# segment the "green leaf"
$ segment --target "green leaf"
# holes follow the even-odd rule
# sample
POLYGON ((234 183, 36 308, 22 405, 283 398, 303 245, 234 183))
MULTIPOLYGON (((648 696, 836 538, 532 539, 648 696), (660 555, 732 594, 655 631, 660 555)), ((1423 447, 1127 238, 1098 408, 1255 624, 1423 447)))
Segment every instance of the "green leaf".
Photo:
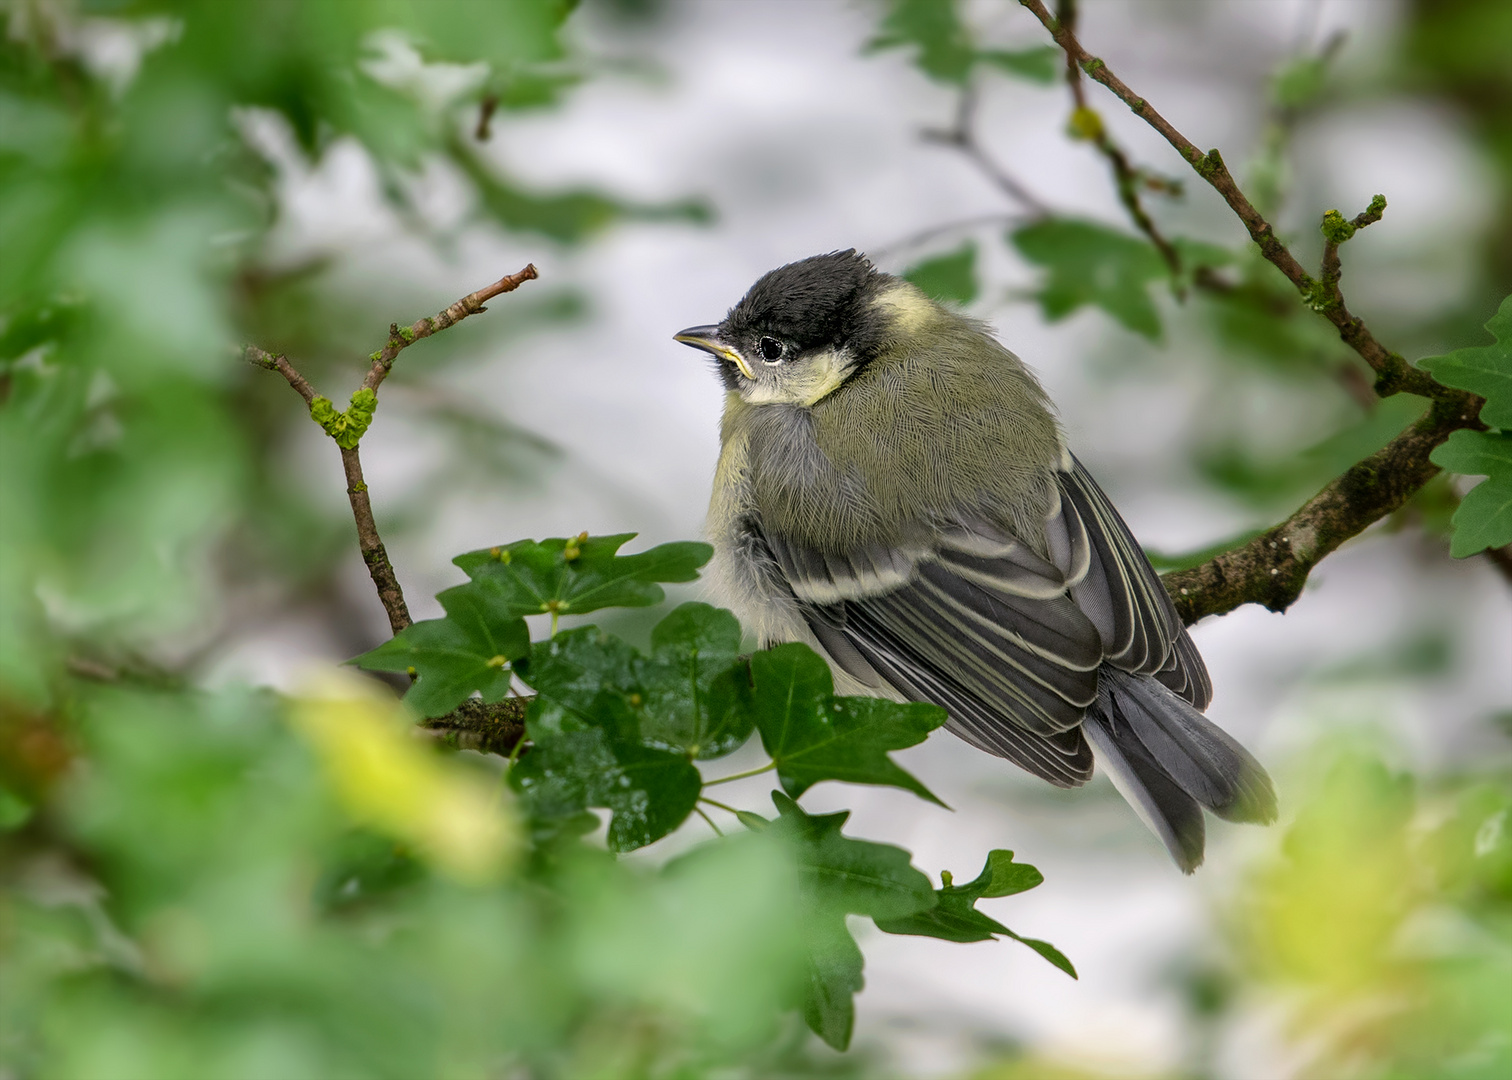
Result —
POLYGON ((638 662, 637 672, 645 693, 640 731, 649 743, 680 751, 700 759, 712 759, 732 752, 746 741, 754 727, 751 678, 748 664, 740 655, 741 627, 733 614, 702 603, 685 603, 672 611, 651 631, 652 656, 638 662))
POLYGON ((508 692, 512 673, 507 663, 527 656, 530 650, 529 631, 521 617, 499 607, 473 584, 451 587, 437 596, 447 614, 445 618, 415 623, 381 646, 351 661, 366 670, 412 672, 418 677, 405 696, 405 702, 423 717, 436 717, 450 712, 475 691, 480 691, 485 702, 499 702, 508 692))
POLYGON ((879 34, 865 47, 870 52, 896 47, 913 47, 917 49, 914 62, 919 69, 936 81, 963 86, 977 55, 967 29, 958 17, 954 0, 889 0, 887 13, 881 21, 879 34))
POLYGON ((1049 271, 1037 296, 1047 319, 1058 320, 1087 305, 1099 307, 1126 328, 1155 341, 1161 334, 1160 319, 1147 289, 1151 282, 1164 278, 1168 270, 1156 250, 1146 241, 1096 223, 1069 219, 1048 219, 1021 227, 1010 233, 1010 240, 1026 260, 1049 271))
POLYGON ((1293 58, 1281 66, 1272 77, 1271 94, 1275 103, 1285 109, 1298 109, 1313 103, 1321 93, 1325 85, 1331 56, 1303 56, 1293 58))
POLYGON ((452 161, 464 171, 477 187, 483 207, 503 224, 514 229, 539 233, 565 243, 579 242, 619 221, 710 223, 714 212, 704 201, 690 198, 655 204, 632 203, 592 189, 582 189, 548 193, 532 192, 487 168, 470 147, 454 141, 449 147, 452 161))
POLYGON ((527 714, 527 733, 533 747, 511 770, 510 779, 538 821, 571 820, 590 806, 612 810, 607 842, 618 853, 647 845, 674 830, 692 811, 702 787, 701 776, 686 756, 646 745, 641 736, 637 712, 622 687, 633 681, 634 649, 592 628, 582 628, 539 645, 532 657, 528 675, 540 693, 527 714), (561 697, 553 696, 541 687, 550 685, 561 697))
POLYGON ((33 816, 34 806, 0 782, 0 832, 12 831, 24 825, 33 816))
POLYGON ((898 703, 870 697, 836 697, 830 667, 806 645, 791 643, 755 654, 750 665, 755 686, 753 707, 764 748, 776 764, 779 780, 788 794, 796 798, 814 784, 826 780, 900 787, 943 806, 927 787, 890 760, 888 752, 916 745, 948 718, 943 709, 923 703, 898 703))
POLYGON ((1053 83, 1059 71, 1063 69, 1063 55, 1060 49, 1054 46, 1039 46, 1015 51, 993 50, 982 50, 977 53, 977 59, 1004 72, 1035 83, 1046 84, 1053 83))
POLYGON ((1042 941, 1024 938, 975 908, 977 900, 1017 894, 1036 887, 1043 882, 1043 875, 1033 866, 1013 862, 1012 851, 992 850, 979 877, 964 885, 953 885, 948 874, 941 874, 946 883, 935 894, 938 902, 932 907, 902 918, 875 920, 879 929, 892 934, 930 936, 961 943, 989 940, 998 935, 1007 936, 1025 944, 1072 977, 1077 978, 1073 965, 1054 946, 1042 941))
POLYGON ((638 735, 647 745, 692 758, 716 758, 744 744, 753 727, 750 678, 746 663, 738 654, 741 631, 737 620, 730 613, 699 602, 680 605, 652 630, 652 656, 644 657, 627 644, 590 627, 562 633, 549 641, 537 643, 522 674, 537 692, 580 712, 588 713, 602 694, 611 695, 636 718, 638 735))
POLYGON ((977 247, 975 241, 969 241, 956 251, 922 261, 905 271, 903 276, 935 300, 955 303, 963 306, 972 302, 979 293, 975 270, 977 247))
POLYGON ((886 920, 908 918, 935 905, 936 899, 927 877, 911 865, 909 853, 901 848, 846 838, 839 832, 849 813, 811 816, 779 791, 771 795, 780 815, 772 830, 793 847, 801 893, 807 913, 803 928, 808 963, 802 1010, 809 1027, 832 1047, 842 1050, 849 1044, 854 1024, 854 994, 863 988, 863 957, 844 921, 848 913, 886 920))
POLYGON ((454 560, 500 609, 519 616, 544 613, 581 614, 607 607, 641 607, 661 602, 665 595, 658 582, 687 582, 696 579, 698 569, 713 555, 710 545, 693 542, 666 543, 639 554, 624 556, 615 554, 635 533, 591 538, 586 533, 571 539, 524 540, 503 546, 467 553, 454 560))
POLYGON ((1505 430, 1512 429, 1512 295, 1501 302, 1497 312, 1484 326, 1497 341, 1492 345, 1463 348, 1445 355, 1420 360, 1418 366, 1430 372, 1436 380, 1445 385, 1471 391, 1487 399, 1479 417, 1487 424, 1505 430))
POLYGON ((1512 432, 1486 432, 1458 430, 1431 453, 1430 460, 1444 468, 1462 475, 1486 475, 1487 479, 1470 490, 1452 517, 1453 533, 1450 553, 1457 558, 1467 557, 1489 547, 1500 547, 1512 542, 1512 432))

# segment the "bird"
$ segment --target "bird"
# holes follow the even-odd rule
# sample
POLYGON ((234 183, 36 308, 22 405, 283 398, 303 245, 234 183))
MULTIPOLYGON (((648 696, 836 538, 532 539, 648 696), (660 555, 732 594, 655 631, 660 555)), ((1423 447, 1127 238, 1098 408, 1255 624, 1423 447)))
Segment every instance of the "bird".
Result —
POLYGON ((1186 874, 1204 860, 1206 811, 1228 821, 1269 823, 1278 810, 1272 781, 1255 757, 1205 715, 1213 690, 1204 662, 1143 551, 1111 502, 1069 447, 1050 401, 1031 369, 997 340, 987 324, 935 302, 913 283, 882 271, 852 248, 794 261, 761 276, 720 322, 681 330, 673 339, 706 353, 726 387, 708 524, 710 584, 765 646, 803 641, 829 661, 837 692, 937 704, 947 711, 946 731, 1061 788, 1081 786, 1099 765, 1186 874))

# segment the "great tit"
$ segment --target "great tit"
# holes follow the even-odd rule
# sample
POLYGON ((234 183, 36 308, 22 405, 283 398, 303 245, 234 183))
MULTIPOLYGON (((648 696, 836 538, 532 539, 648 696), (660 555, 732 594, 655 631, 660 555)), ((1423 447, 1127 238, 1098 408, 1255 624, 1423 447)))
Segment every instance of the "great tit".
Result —
POLYGON ((1202 715, 1212 694, 1205 665, 1141 548, 1108 499, 1070 450, 1037 378, 978 321, 941 306, 908 281, 882 272, 852 249, 793 262, 763 275, 717 325, 691 326, 674 339, 710 354, 726 387, 719 456, 708 520, 715 588, 766 644, 804 641, 828 659, 840 692, 937 703, 949 712, 948 731, 1062 788, 1084 784, 1098 762, 1185 873, 1203 861, 1205 808, 1228 821, 1269 822, 1276 816, 1275 794, 1266 771, 1242 746, 1202 715))

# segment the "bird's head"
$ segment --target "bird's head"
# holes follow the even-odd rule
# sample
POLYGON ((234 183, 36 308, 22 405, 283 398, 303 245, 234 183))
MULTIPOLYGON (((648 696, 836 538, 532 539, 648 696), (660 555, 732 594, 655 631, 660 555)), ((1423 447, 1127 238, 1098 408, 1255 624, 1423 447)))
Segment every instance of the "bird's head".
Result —
POLYGON ((825 398, 935 306, 911 284, 876 270, 865 257, 849 250, 812 257, 783 266, 762 276, 718 324, 691 327, 674 335, 676 340, 711 354, 727 386, 751 404, 782 404, 810 406, 825 398))

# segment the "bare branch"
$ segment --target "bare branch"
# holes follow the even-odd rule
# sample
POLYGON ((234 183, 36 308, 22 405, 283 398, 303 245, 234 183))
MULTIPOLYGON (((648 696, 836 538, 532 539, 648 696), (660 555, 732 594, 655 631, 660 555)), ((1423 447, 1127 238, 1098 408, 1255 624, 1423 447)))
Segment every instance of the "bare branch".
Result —
POLYGON ((347 484, 347 491, 358 535, 359 546, 380 600, 388 617, 392 633, 396 635, 413 623, 396 575, 377 530, 357 448, 342 447, 340 451, 347 484))
MULTIPOLYGON (((1118 196, 1135 225, 1150 241, 1166 264, 1179 299, 1186 291, 1181 282, 1183 263, 1180 253, 1155 224, 1141 202, 1138 192, 1145 178, 1108 133, 1099 115, 1087 105, 1079 66, 1068 52, 1067 57, 1067 81, 1075 106, 1070 127, 1076 135, 1089 140, 1108 161, 1113 173, 1118 196)), ((1061 0, 1058 5, 1059 23, 1073 33, 1076 20, 1076 0, 1061 0)), ((1199 279, 1199 285, 1208 279, 1204 277, 1199 279)))
POLYGON ((953 125, 948 129, 927 129, 920 133, 925 141, 958 149, 996 186, 1033 216, 1042 217, 1050 215, 1051 209, 989 155, 976 134, 975 118, 979 102, 978 91, 974 84, 961 89, 953 125))
POLYGON ((538 273, 532 262, 517 273, 506 275, 497 281, 460 299, 435 316, 420 320, 405 328, 392 323, 388 340, 383 348, 370 356, 372 365, 362 384, 365 389, 376 390, 387 376, 398 354, 411 344, 451 326, 469 316, 483 312, 488 301, 502 294, 513 291, 526 281, 537 279, 538 273))
POLYGON ((307 405, 312 404, 317 394, 309 382, 295 369, 291 366, 283 354, 274 355, 250 344, 243 348, 243 358, 253 365, 276 371, 283 375, 290 385, 303 399, 307 405))
POLYGON ((1166 139, 1197 173, 1213 187, 1237 215, 1263 255, 1291 281, 1307 302, 1337 328, 1341 338, 1376 372, 1376 388, 1381 397, 1404 391, 1432 398, 1449 397, 1466 398, 1464 394, 1441 386, 1427 373, 1409 364, 1401 355, 1385 348, 1356 316, 1351 314, 1340 295, 1335 302, 1320 302, 1319 285, 1277 237, 1273 228, 1239 187, 1216 149, 1204 154, 1141 97, 1114 75, 1104 62, 1085 51, 1072 29, 1058 22, 1039 0, 1019 0, 1046 28, 1065 53, 1090 78, 1102 84, 1166 139))
POLYGON ((391 323, 388 343, 369 357, 371 365, 348 414, 336 414, 329 400, 318 394, 308 380, 281 354, 271 354, 253 345, 244 346, 243 357, 251 364, 281 373, 340 447, 349 498, 362 555, 395 635, 413 623, 398 580, 378 532, 360 462, 358 444, 376 403, 376 391, 387 376, 398 354, 413 342, 432 335, 484 310, 486 302, 538 277, 534 264, 528 266, 464 297, 435 315, 403 328, 391 323), (367 414, 354 427, 353 418, 359 409, 359 398, 365 396, 367 414))

